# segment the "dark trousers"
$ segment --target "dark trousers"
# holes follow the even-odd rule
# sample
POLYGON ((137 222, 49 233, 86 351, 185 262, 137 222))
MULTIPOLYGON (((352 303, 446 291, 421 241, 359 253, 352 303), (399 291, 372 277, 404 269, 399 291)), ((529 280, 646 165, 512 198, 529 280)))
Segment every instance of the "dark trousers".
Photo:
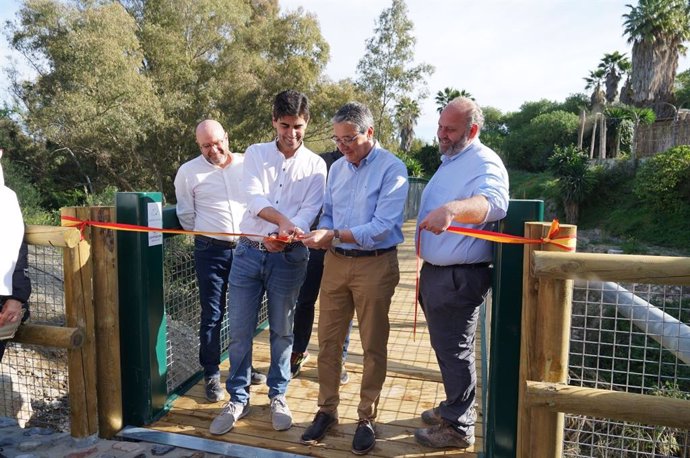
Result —
POLYGON ((439 404, 440 415, 454 425, 458 431, 466 435, 474 435, 474 425, 476 418, 476 412, 474 408, 477 381, 475 361, 475 337, 480 309, 491 283, 491 269, 487 267, 457 266, 436 266, 425 263, 420 272, 420 302, 426 317, 432 346, 435 352, 443 380, 447 400, 439 404))
POLYGON ((204 370, 205 378, 220 375, 219 365, 221 352, 220 339, 221 329, 227 306, 226 299, 228 287, 230 270, 232 264, 233 254, 232 248, 211 244, 209 239, 195 238, 194 260, 199 290, 201 308, 199 337, 200 341, 199 352, 199 361, 204 370))

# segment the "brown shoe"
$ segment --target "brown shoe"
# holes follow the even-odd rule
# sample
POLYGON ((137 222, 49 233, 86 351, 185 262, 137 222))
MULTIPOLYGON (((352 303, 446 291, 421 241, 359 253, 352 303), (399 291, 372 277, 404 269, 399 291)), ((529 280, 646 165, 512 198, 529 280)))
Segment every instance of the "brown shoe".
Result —
POLYGON ((422 421, 426 424, 431 425, 437 425, 442 423, 442 418, 439 411, 439 407, 435 407, 422 412, 421 417, 422 421))
POLYGON ((444 448, 449 447, 465 449, 471 446, 475 443, 475 439, 474 435, 467 436, 459 432, 447 421, 443 420, 441 424, 425 428, 420 428, 415 431, 415 439, 422 445, 434 448, 444 448))

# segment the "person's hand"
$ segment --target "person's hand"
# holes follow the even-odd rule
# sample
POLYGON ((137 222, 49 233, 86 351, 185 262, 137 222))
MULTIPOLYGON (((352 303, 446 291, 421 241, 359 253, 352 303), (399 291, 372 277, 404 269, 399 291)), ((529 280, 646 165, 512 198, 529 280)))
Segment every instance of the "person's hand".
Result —
POLYGON ((331 241, 334 239, 330 233, 332 231, 325 229, 319 229, 310 232, 302 236, 301 240, 307 247, 315 249, 328 249, 331 245, 331 241))
POLYGON ((296 238, 300 237, 305 233, 298 227, 290 224, 287 229, 279 229, 279 231, 271 234, 262 241, 268 252, 280 252, 284 250, 286 244, 293 242, 296 238))
POLYGON ((22 304, 18 300, 10 298, 5 303, 2 308, 2 311, 0 311, 0 326, 3 326, 7 324, 16 322, 21 321, 23 314, 22 304))
POLYGON ((450 225, 454 216, 445 205, 432 210, 420 223, 418 227, 422 230, 427 230, 437 235, 445 231, 450 225))

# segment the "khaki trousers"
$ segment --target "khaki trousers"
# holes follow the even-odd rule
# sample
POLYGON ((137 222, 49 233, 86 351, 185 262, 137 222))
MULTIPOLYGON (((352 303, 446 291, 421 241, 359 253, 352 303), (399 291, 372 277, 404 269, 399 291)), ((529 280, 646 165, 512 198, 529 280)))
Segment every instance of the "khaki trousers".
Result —
POLYGON ((318 335, 319 348, 318 361, 319 393, 318 403, 320 410, 338 417, 340 377, 343 345, 353 315, 356 311, 363 353, 363 372, 358 409, 359 419, 375 419, 380 395, 387 371, 387 345, 390 327, 388 315, 393 294, 400 278, 396 249, 378 256, 364 257, 346 257, 331 251, 326 252, 323 276, 320 289, 318 335))

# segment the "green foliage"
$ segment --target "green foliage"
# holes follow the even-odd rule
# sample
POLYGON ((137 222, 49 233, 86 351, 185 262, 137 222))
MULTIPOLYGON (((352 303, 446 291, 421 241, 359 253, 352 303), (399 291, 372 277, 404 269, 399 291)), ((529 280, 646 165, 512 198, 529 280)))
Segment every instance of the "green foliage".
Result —
POLYGON ((505 118, 505 122, 509 132, 511 133, 529 125, 532 120, 538 116, 558 109, 558 103, 546 99, 542 99, 538 101, 526 102, 521 105, 519 111, 506 114, 505 118))
POLYGON ((503 150, 503 143, 508 133, 507 127, 505 123, 505 116, 499 109, 488 106, 486 107, 481 107, 484 115, 484 125, 481 131, 480 136, 481 142, 498 153, 501 154, 503 150))
POLYGON ((633 190, 636 196, 648 205, 653 211, 665 214, 682 212, 690 198, 690 146, 678 146, 651 157, 641 164, 638 172, 633 190))
POLYGON ((575 114, 579 115, 582 109, 586 109, 589 107, 590 99, 586 94, 582 93, 570 94, 562 103, 556 105, 556 109, 575 114))
POLYGON ((688 69, 682 72, 681 72, 676 75, 675 82, 674 93, 677 107, 690 108, 690 69, 688 69))
POLYGON ((317 147, 327 139, 332 114, 346 101, 360 98, 352 82, 333 83, 321 77, 330 52, 315 18, 301 10, 281 14, 276 0, 183 0, 172 2, 161 0, 111 2, 43 0, 27 0, 8 29, 12 44, 39 70, 36 81, 14 81, 14 87, 26 109, 24 119, 31 135, 61 154, 50 160, 51 172, 61 166, 72 168, 70 173, 46 173, 45 157, 27 156, 32 177, 51 176, 68 177, 73 184, 91 176, 96 193, 111 184, 125 191, 163 190, 169 200, 173 195, 172 179, 181 163, 199 154, 193 138, 196 123, 211 116, 226 126, 233 150, 242 151, 251 143, 271 139, 270 106, 276 93, 287 88, 298 88, 320 103, 314 104, 309 134, 315 138, 317 147))
POLYGON ((56 213, 51 213, 45 210, 42 206, 43 199, 40 193, 27 177, 14 163, 3 161, 3 168, 5 185, 16 193, 22 213, 25 224, 52 225, 59 225, 59 219, 56 213))
POLYGON ((418 92, 414 99, 418 100, 426 96, 425 77, 433 73, 434 68, 427 64, 414 64, 414 47, 417 41, 413 34, 413 23, 407 16, 408 11, 404 0, 393 0, 390 8, 384 9, 377 20, 374 30, 374 35, 366 41, 366 52, 357 65, 358 85, 371 96, 369 103, 375 118, 377 136, 384 145, 393 143, 393 131, 384 121, 392 118, 392 108, 405 96, 418 92))
POLYGON ((588 156, 581 150, 574 145, 569 145, 565 147, 556 146, 553 154, 548 160, 548 168, 557 179, 557 190, 565 209, 566 222, 574 224, 577 223, 579 212, 579 204, 583 202, 590 194, 595 182, 595 175, 590 168, 588 162, 588 156))
POLYGON ((459 90, 449 87, 447 87, 437 92, 435 97, 435 101, 437 105, 437 112, 440 114, 446 106, 450 102, 454 99, 460 97, 465 97, 474 100, 474 97, 470 93, 465 90, 459 90))
POLYGON ((421 113, 421 110, 418 102, 407 97, 402 97, 396 105, 395 110, 395 120, 399 130, 400 146, 401 151, 407 153, 410 151, 414 137, 414 128, 421 113))
POLYGON ((422 176, 429 177, 437 170, 441 163, 441 154, 437 145, 435 143, 431 145, 425 145, 419 149, 413 152, 413 155, 421 165, 422 169, 422 176))
POLYGON ((528 124, 510 131, 505 141, 504 151, 510 166, 532 171, 543 171, 546 167, 547 161, 556 146, 564 146, 575 143, 580 119, 574 114, 558 110, 538 115, 532 119, 528 124))
POLYGON ((410 177, 422 177, 424 173, 422 164, 419 160, 410 154, 402 152, 397 155, 403 162, 406 165, 409 178, 410 177))

